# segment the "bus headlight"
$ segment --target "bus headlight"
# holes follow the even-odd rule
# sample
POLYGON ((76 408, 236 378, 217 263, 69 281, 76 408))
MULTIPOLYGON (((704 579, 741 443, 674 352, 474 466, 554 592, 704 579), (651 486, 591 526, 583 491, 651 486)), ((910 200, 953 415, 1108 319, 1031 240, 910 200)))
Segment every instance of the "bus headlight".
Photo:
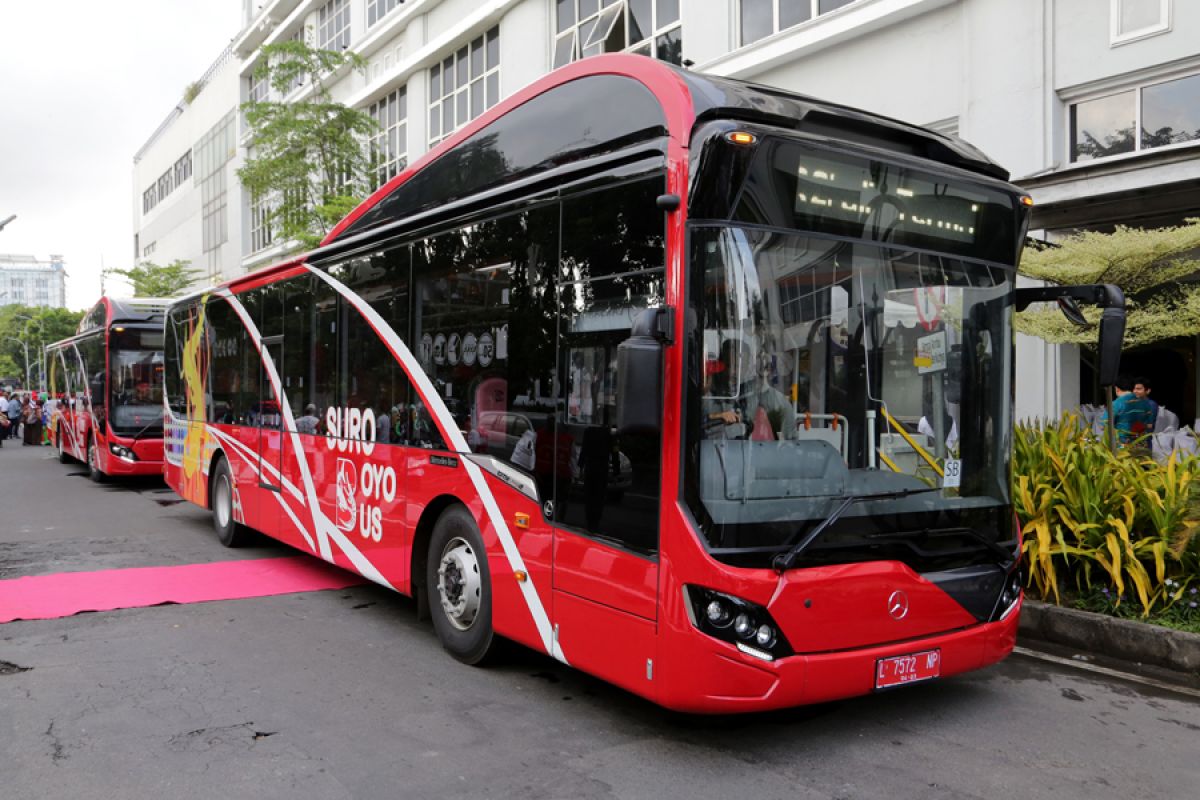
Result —
POLYGON ((113 443, 109 445, 110 452, 117 457, 129 461, 136 461, 138 460, 132 449, 126 447, 118 444, 113 443))
POLYGON ((1006 619, 1012 612, 1016 608, 1022 592, 1022 573, 1019 567, 1012 571, 1006 579, 1005 585, 997 601, 996 610, 993 615, 993 619, 997 621, 1006 619))
POLYGON ((696 628, 707 635, 734 645, 743 653, 767 661, 794 654, 778 626, 764 607, 746 600, 710 589, 694 586, 684 586, 684 592, 689 618, 696 628))

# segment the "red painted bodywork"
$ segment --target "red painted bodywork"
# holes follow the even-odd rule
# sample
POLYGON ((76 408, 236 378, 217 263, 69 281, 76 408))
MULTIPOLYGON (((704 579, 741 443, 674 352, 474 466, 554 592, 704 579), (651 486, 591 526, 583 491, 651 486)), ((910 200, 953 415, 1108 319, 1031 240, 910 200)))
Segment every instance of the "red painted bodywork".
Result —
MULTIPOLYGON (((104 474, 118 477, 162 475, 164 462, 162 436, 143 436, 135 442, 132 436, 123 436, 112 432, 107 425, 98 425, 90 412, 64 402, 62 397, 51 418, 48 433, 51 446, 60 447, 69 456, 83 462, 87 462, 87 442, 89 437, 95 438, 99 468, 104 474), (110 450, 110 445, 119 445, 131 449, 138 461, 131 461, 115 456, 110 450)), ((113 323, 113 307, 108 297, 103 297, 97 302, 105 308, 104 334, 105 392, 110 392, 108 369, 109 357, 109 330, 113 323)))
MULTIPOLYGON (((872 692, 877 658, 940 648, 943 677, 992 664, 1012 652, 1019 612, 1000 622, 981 624, 944 592, 897 562, 875 562, 793 570, 781 576, 770 570, 737 568, 716 561, 706 553, 678 496, 682 467, 678 457, 662 461, 659 555, 651 560, 546 523, 536 503, 489 474, 484 476, 508 525, 566 662, 665 706, 695 712, 742 712, 791 706, 872 692), (797 654, 768 663, 698 631, 689 618, 682 587, 689 584, 713 588, 766 606, 797 654), (910 596, 913 611, 902 621, 887 616, 887 597, 898 588, 910 596), (529 517, 527 529, 515 524, 520 514, 529 517)), ((486 546, 493 590, 493 623, 498 633, 534 648, 546 649, 503 547, 464 468, 431 464, 429 450, 381 445, 369 456, 332 451, 321 436, 300 435, 323 513, 334 519, 338 458, 349 459, 360 474, 367 463, 394 467, 400 484, 395 502, 383 506, 384 534, 379 542, 355 532, 347 533, 389 586, 410 594, 413 539, 425 511, 449 498, 466 506, 476 518, 486 546)), ((667 305, 683 308, 689 141, 694 121, 693 101, 679 76, 652 59, 632 56, 600 56, 572 64, 544 77, 474 120, 372 195, 333 230, 322 244, 332 243, 356 219, 431 162, 513 108, 558 85, 595 74, 622 75, 640 81, 658 97, 668 123, 667 190, 683 199, 678 210, 667 215, 667 305)), ((247 524, 305 551, 314 551, 279 500, 304 521, 304 502, 285 487, 279 492, 261 486, 255 470, 260 431, 221 425, 208 426, 244 446, 216 445, 231 462, 247 524)), ((662 448, 669 455, 682 453, 684 314, 676 314, 675 343, 667 348, 662 448)), ((266 432, 262 457, 281 467, 284 482, 298 487, 302 481, 290 439, 266 432)), ((226 285, 235 294, 303 271, 303 258, 257 272, 226 285)), ((164 472, 172 487, 182 486, 181 469, 168 463, 164 472)), ((335 547, 330 560, 349 569, 357 568, 335 547)), ((207 506, 207 496, 188 498, 207 506)))

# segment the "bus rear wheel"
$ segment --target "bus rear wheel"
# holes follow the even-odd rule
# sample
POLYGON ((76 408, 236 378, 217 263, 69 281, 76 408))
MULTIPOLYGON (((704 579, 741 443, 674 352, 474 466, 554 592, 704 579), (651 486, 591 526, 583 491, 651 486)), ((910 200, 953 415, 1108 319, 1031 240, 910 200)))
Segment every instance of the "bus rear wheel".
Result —
POLYGON ((482 538, 471 514, 464 507, 456 506, 444 511, 433 528, 426 567, 426 587, 435 630, 444 648, 457 660, 471 665, 483 663, 494 650, 495 637, 492 625, 490 578, 482 538))
POLYGON ((94 438, 89 436, 87 446, 87 464, 89 477, 93 482, 100 483, 105 482, 106 476, 99 466, 99 455, 97 446, 94 438))
POLYGON ((211 480, 210 505, 213 515, 214 528, 222 545, 232 548, 239 547, 246 543, 248 537, 246 529, 234 519, 234 496, 232 474, 228 462, 225 458, 218 458, 215 463, 211 480))

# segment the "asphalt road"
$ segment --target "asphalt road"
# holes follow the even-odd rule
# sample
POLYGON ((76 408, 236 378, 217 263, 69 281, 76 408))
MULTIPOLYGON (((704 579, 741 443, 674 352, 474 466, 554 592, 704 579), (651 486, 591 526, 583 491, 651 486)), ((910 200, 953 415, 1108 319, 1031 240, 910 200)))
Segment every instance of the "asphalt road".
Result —
MULTIPOLYGON (((1200 783, 1200 699, 1019 656, 983 672, 860 699, 787 712, 731 718, 699 718, 672 714, 529 651, 517 651, 492 668, 463 667, 443 653, 429 624, 416 621, 412 601, 372 586, 346 590, 84 614, 64 619, 0 624, 0 798, 7 800, 71 798, 729 798, 1123 798, 1194 796, 1200 783)), ((275 544, 233 552, 216 543, 208 516, 153 480, 102 486, 89 483, 81 466, 60 466, 47 449, 12 447, 0 449, 0 580, 47 573, 289 555, 275 544)))

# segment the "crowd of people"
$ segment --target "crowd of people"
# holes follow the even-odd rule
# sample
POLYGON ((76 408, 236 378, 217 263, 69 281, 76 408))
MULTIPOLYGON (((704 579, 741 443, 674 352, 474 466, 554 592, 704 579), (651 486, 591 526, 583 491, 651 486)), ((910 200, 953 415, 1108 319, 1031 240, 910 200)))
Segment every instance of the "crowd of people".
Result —
POLYGON ((10 393, 0 390, 0 448, 7 439, 15 439, 20 436, 25 447, 43 444, 43 434, 48 422, 46 418, 49 410, 43 397, 36 391, 24 392, 14 391, 10 393))

